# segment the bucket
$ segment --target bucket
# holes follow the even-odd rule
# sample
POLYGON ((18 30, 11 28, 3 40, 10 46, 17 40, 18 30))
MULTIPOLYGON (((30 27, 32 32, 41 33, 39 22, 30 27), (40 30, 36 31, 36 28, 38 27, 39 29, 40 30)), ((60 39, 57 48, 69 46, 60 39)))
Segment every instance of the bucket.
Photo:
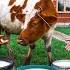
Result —
POLYGON ((0 70, 15 70, 13 61, 6 61, 0 60, 0 70))
POLYGON ((27 65, 18 67, 17 70, 56 70, 52 67, 54 66, 44 65, 34 65, 30 64, 32 65, 27 65))
POLYGON ((56 62, 55 60, 52 64, 55 68, 57 70, 70 70, 70 60, 57 60, 56 62))

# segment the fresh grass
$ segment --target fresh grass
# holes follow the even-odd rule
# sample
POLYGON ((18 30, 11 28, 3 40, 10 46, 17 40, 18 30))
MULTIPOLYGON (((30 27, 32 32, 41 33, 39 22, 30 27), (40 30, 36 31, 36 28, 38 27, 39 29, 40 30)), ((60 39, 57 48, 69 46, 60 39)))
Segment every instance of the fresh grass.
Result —
MULTIPOLYGON (((11 42, 10 46, 13 50, 13 54, 14 54, 16 60, 15 64, 17 67, 21 65, 23 65, 24 60, 24 56, 25 56, 28 50, 28 47, 30 46, 22 46, 18 44, 17 45, 16 39, 17 41, 17 36, 15 35, 11 35, 11 42)), ((31 64, 47 64, 48 62, 46 49, 45 49, 43 40, 41 39, 39 40, 35 43, 36 45, 35 49, 33 51, 33 56, 31 62, 31 64)), ((70 52, 69 52, 65 50, 65 45, 67 45, 63 42, 59 41, 55 39, 53 39, 52 42, 52 55, 55 60, 62 59, 70 59, 70 52)), ((3 45, 0 49, 0 57, 7 57, 8 53, 6 46, 3 45)), ((58 27, 55 29, 66 34, 70 35, 70 27, 58 27)))

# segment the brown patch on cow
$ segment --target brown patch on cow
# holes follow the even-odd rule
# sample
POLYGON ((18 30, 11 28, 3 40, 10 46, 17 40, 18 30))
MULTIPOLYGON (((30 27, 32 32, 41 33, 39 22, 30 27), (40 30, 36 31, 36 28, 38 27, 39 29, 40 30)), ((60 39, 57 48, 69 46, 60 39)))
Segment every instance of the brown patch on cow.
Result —
POLYGON ((14 5, 10 10, 11 13, 15 13, 14 12, 18 14, 18 13, 22 13, 22 6, 21 8, 19 4, 19 6, 14 5))
POLYGON ((10 0, 9 5, 8 3, 9 6, 13 4, 16 0, 10 0))
POLYGON ((17 14, 16 16, 18 20, 19 18, 19 21, 23 22, 24 23, 25 16, 24 18, 25 14, 17 14))
MULTIPOLYGON (((22 4, 22 8, 19 4, 18 6, 14 5, 10 10, 11 16, 11 21, 14 22, 16 17, 19 21, 24 22, 25 16, 22 12, 22 11, 26 6, 28 0, 25 0, 23 6, 22 4)), ((10 0, 9 5, 10 6, 17 0, 10 0)))
POLYGON ((14 13, 12 13, 11 16, 11 21, 14 22, 16 14, 14 13))
POLYGON ((22 9, 22 6, 21 8, 19 4, 19 6, 14 5, 10 10, 11 16, 11 21, 14 22, 15 18, 16 17, 19 21, 24 22, 24 16, 26 15, 22 14, 23 7, 22 9))
POLYGON ((23 6, 22 5, 23 9, 27 6, 26 5, 28 0, 25 0, 23 6))
MULTIPOLYGON (((16 17, 19 21, 24 22, 25 16, 22 12, 22 11, 26 6, 28 0, 25 0, 24 5, 23 3, 22 8, 19 4, 18 6, 14 5, 10 10, 11 16, 11 20, 13 23, 16 17)), ((10 0, 9 5, 11 5, 17 0, 10 0)))
POLYGON ((24 22, 25 16, 24 18, 25 15, 24 14, 20 14, 12 13, 11 16, 11 21, 14 22, 15 20, 15 16, 19 21, 24 22))

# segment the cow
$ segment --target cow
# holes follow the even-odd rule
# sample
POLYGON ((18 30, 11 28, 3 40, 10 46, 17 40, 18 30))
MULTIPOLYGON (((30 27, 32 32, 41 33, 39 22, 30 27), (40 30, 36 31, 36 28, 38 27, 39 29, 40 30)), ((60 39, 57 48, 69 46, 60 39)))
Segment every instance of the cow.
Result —
MULTIPOLYGON (((51 43, 52 35, 57 19, 57 14, 55 9, 51 0, 1 0, 0 3, 0 29, 2 29, 6 32, 5 36, 7 36, 4 38, 10 40, 10 34, 15 34, 19 35, 18 39, 18 43, 23 44, 21 45, 28 44, 30 46, 29 49, 28 53, 25 60, 25 64, 28 64, 30 61, 32 54, 32 48, 33 50, 35 46, 34 43, 34 42, 40 38, 43 38, 44 41, 47 49, 48 55, 48 59, 51 65, 52 60, 51 57, 51 43)), ((7 45, 8 50, 9 48, 9 53, 11 53, 11 50, 9 46, 9 42, 7 45)))

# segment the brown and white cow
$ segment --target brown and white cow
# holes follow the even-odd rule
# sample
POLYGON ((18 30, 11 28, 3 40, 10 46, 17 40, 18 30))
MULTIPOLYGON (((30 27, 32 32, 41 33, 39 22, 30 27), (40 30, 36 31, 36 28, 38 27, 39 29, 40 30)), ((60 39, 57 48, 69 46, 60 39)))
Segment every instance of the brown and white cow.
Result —
MULTIPOLYGON (((19 39, 20 39, 19 42, 23 44, 27 44, 30 45, 29 51, 26 58, 25 64, 26 64, 30 61, 32 53, 32 50, 34 47, 33 43, 37 40, 42 37, 44 40, 48 53, 49 60, 51 63, 51 48, 50 50, 51 46, 50 48, 51 43, 52 35, 54 29, 54 25, 55 25, 57 19, 56 16, 56 14, 57 16, 56 11, 51 0, 1 0, 0 3, 0 27, 5 30, 5 31, 7 35, 7 37, 9 37, 11 33, 16 34, 20 34, 19 39)), ((10 50, 9 46, 8 49, 10 50)))

